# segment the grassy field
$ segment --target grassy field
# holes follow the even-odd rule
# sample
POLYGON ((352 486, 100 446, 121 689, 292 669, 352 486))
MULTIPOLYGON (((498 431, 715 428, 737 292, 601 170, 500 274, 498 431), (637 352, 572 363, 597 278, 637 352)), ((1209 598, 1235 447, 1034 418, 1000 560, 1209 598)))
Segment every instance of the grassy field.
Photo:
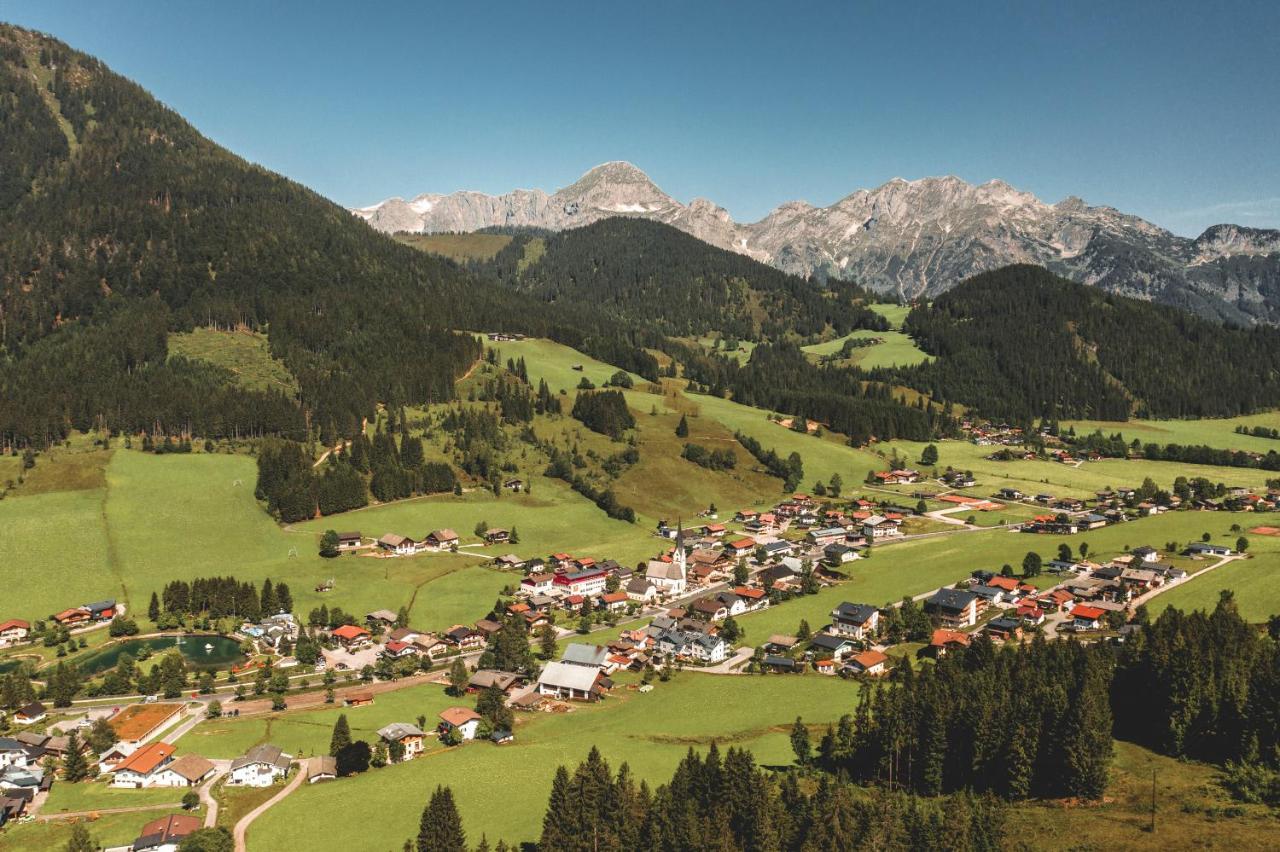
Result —
MULTIPOLYGON (((584 376, 599 387, 605 384, 618 368, 592 358, 569 347, 542 338, 531 338, 526 340, 502 342, 494 345, 500 354, 502 364, 508 358, 525 358, 531 384, 536 388, 539 381, 545 379, 553 393, 563 390, 567 393, 571 404, 574 390, 584 376), (572 369, 580 365, 583 370, 572 369)), ((643 384, 645 380, 634 374, 630 374, 637 385, 643 384)))
POLYGON ((906 317, 910 313, 911 307, 908 305, 904 305, 888 303, 876 303, 868 306, 874 311, 880 314, 890 321, 892 329, 896 330, 900 330, 906 317))
MULTIPOLYGON (((666 779, 690 746, 704 746, 713 741, 748 746, 762 763, 789 764, 792 758, 786 731, 798 713, 813 723, 832 721, 855 706, 857 685, 834 678, 726 677, 685 672, 647 695, 621 688, 599 705, 578 707, 573 713, 520 715, 514 744, 498 747, 482 742, 434 752, 421 759, 330 784, 303 788, 261 818, 248 833, 249 849, 306 848, 397 848, 413 831, 430 790, 437 784, 451 785, 472 843, 485 831, 491 844, 501 837, 509 841, 536 839, 555 766, 577 764, 595 744, 614 767, 626 760, 637 775, 654 783, 666 779), (381 802, 378 821, 350 820, 344 803, 369 799, 381 802), (500 779, 502 807, 495 808, 495 779, 500 779)), ((414 688, 424 712, 436 705, 426 695, 439 687, 414 688)))
POLYGON ((171 788, 131 789, 110 787, 105 780, 75 783, 58 782, 54 784, 42 813, 51 814, 66 813, 170 803, 179 804, 184 790, 171 788))
MULTIPOLYGON (((1260 623, 1273 614, 1280 614, 1280 538, 1246 535, 1250 542, 1250 558, 1227 564, 1156 597, 1149 606, 1154 616, 1168 607, 1211 610, 1216 604, 1221 591, 1227 589, 1233 591, 1241 614, 1250 621, 1260 623)), ((1272 525, 1276 525, 1277 516, 1271 515, 1272 525)), ((1260 521, 1267 516, 1258 516, 1260 521)))
POLYGON ((489 260, 510 243, 512 238, 508 235, 486 234, 415 234, 399 233, 392 236, 395 240, 422 251, 441 255, 462 263, 469 260, 489 260))
POLYGON ((1064 430, 1072 425, 1079 436, 1101 429, 1105 434, 1122 433, 1128 442, 1136 438, 1143 443, 1198 445, 1265 453, 1272 450, 1280 453, 1280 440, 1276 440, 1236 434, 1234 430, 1238 426, 1266 426, 1272 428, 1280 427, 1280 412, 1272 411, 1233 418, 1189 420, 1133 420, 1124 422, 1102 421, 1063 421, 1060 427, 1064 430))
POLYGON ((872 369, 881 367, 910 366, 928 361, 931 357, 917 347, 911 337, 897 331, 875 331, 863 329, 833 340, 802 347, 804 351, 817 357, 832 356, 839 353, 846 340, 881 338, 881 343, 853 349, 847 359, 840 359, 840 364, 872 369))
MULTIPOLYGON (((0 849, 9 852, 46 852, 65 848, 72 835, 73 820, 60 820, 49 822, 34 822, 18 825, 11 825, 0 831, 0 849)), ((95 819, 89 818, 78 820, 86 825, 96 848, 109 848, 129 845, 138 837, 140 829, 148 822, 174 813, 186 813, 179 808, 169 810, 160 809, 134 813, 106 814, 95 819)))
MULTIPOLYGON (((965 441, 940 441, 935 444, 939 451, 938 471, 942 471, 948 466, 973 472, 978 482, 977 486, 966 491, 967 495, 980 497, 994 494, 1000 488, 1013 487, 1030 494, 1049 493, 1059 496, 1090 497, 1097 491, 1115 487, 1140 485, 1144 477, 1150 477, 1162 488, 1169 488, 1177 476, 1206 477, 1212 482, 1260 488, 1276 474, 1252 468, 1235 468, 1140 460, 1106 459, 1074 466, 1039 460, 992 461, 985 458, 997 448, 978 446, 965 441)), ((910 465, 917 462, 925 444, 899 441, 877 445, 876 451, 888 457, 895 449, 910 465)), ((920 486, 905 486, 907 492, 920 486)))
POLYGON ((259 390, 276 389, 292 395, 299 391, 296 380, 282 362, 272 357, 265 334, 246 331, 222 331, 199 327, 192 332, 170 334, 168 342, 169 354, 207 362, 227 369, 235 374, 237 382, 246 387, 259 390))

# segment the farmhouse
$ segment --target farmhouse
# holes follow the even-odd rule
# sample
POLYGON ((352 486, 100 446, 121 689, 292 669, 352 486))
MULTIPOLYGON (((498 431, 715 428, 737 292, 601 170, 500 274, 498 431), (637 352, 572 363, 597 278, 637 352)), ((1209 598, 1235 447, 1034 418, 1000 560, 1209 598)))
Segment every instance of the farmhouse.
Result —
POLYGON ((878 650, 868 650, 852 656, 846 666, 852 673, 876 676, 883 674, 887 671, 888 656, 878 650))
POLYGON ((176 760, 173 756, 175 747, 167 743, 157 742, 140 747, 115 768, 110 786, 134 788, 169 787, 194 787, 214 772, 215 768, 210 761, 197 755, 186 755, 176 760))
POLYGON ((895 469, 897 470, 875 472, 874 477, 879 484, 906 484, 915 483, 920 480, 920 472, 910 469, 895 469))
POLYGON ((128 848, 135 852, 174 852, 187 836, 199 830, 203 824, 200 818, 185 814, 174 814, 150 821, 143 826, 139 835, 128 848))
POLYGON ((8 646, 20 642, 25 641, 29 634, 30 625, 27 621, 16 619, 11 619, 0 624, 0 647, 8 646))
POLYGON ((1007 641, 1012 640, 1016 641, 1022 639, 1022 622, 1020 618, 1002 617, 991 620, 986 626, 987 633, 994 638, 1007 641))
POLYGON ((752 553, 756 546, 756 542, 753 538, 747 537, 741 537, 725 543, 724 548, 725 552, 735 558, 746 556, 752 553))
POLYGON ((457 546, 459 542, 459 537, 457 533, 451 529, 446 528, 434 531, 428 535, 425 543, 427 547, 437 550, 442 550, 452 548, 457 546))
POLYGON ((336 759, 328 755, 319 755, 309 759, 307 763, 307 783, 312 784, 320 782, 333 780, 337 777, 336 772, 336 759))
POLYGON ((629 600, 644 604, 652 601, 657 596, 657 588, 647 578, 637 577, 631 580, 626 584, 625 589, 626 594, 629 600))
POLYGON ((340 552, 351 552, 363 548, 363 537, 359 531, 337 532, 337 550, 340 552))
POLYGON ((399 743, 403 750, 400 761, 408 761, 420 755, 424 751, 425 734, 422 730, 412 724, 396 722, 388 725, 378 730, 379 737, 390 746, 395 743, 399 743))
POLYGON ((330 635, 343 645, 348 650, 363 647, 371 642, 371 636, 368 630, 357 625, 341 625, 333 630, 330 635))
POLYGON ((497 528, 486 529, 483 536, 487 545, 491 545, 510 542, 511 534, 509 530, 497 528))
POLYGON ((939 658, 945 655, 950 650, 961 648, 968 648, 971 638, 969 634, 947 629, 937 629, 932 633, 929 649, 932 656, 939 658))
POLYGON ((876 514, 872 514, 863 522, 863 534, 870 539, 877 539, 901 535, 900 521, 876 514))
POLYGON ((973 626, 977 619, 979 598, 971 592, 953 589, 942 589, 924 601, 924 611, 937 617, 943 626, 954 629, 973 626))
POLYGON ((421 548, 420 543, 408 537, 392 533, 386 533, 377 540, 377 546, 386 551, 399 555, 411 555, 418 552, 421 548))
POLYGON ((831 611, 832 622, 830 629, 832 633, 857 639, 863 639, 875 634, 878 628, 879 618, 879 609, 871 605, 843 602, 831 611))
POLYGON ((292 756, 284 753, 279 747, 266 743, 257 745, 244 755, 235 759, 231 765, 227 784, 232 785, 256 787, 270 786, 277 779, 286 777, 291 767, 292 756))
MULTIPOLYGON (((1227 546, 1201 542, 1197 542, 1189 545, 1184 552, 1189 556, 1213 556, 1224 557, 1232 555, 1233 551, 1227 546)), ((3 632, 3 626, 0 626, 0 638, 2 638, 3 632)))
POLYGON ((847 533, 844 527, 829 527, 821 529, 812 530, 807 533, 805 539, 807 544, 814 546, 825 546, 844 542, 847 533))
POLYGON ((839 661, 854 648, 853 643, 847 638, 824 633, 819 633, 812 637, 810 645, 811 650, 819 657, 826 656, 839 661))
POLYGON ((32 702, 16 710, 12 719, 19 725, 25 725, 34 724, 44 720, 47 715, 47 708, 39 702, 32 702))
POLYGON ((63 611, 54 615, 53 620, 63 627, 72 627, 86 623, 90 620, 90 615, 88 611, 82 608, 71 608, 63 611))

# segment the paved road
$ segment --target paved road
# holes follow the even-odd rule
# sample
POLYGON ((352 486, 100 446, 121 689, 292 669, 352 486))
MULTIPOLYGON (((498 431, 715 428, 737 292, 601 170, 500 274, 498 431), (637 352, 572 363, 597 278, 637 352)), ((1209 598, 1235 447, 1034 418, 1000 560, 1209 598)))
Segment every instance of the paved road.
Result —
POLYGON ((246 833, 249 827, 255 820, 269 809, 281 801, 300 786, 306 777, 306 771, 303 765, 299 763, 296 768, 294 777, 283 790, 245 816, 235 825, 233 833, 235 845, 235 852, 246 852, 246 833))

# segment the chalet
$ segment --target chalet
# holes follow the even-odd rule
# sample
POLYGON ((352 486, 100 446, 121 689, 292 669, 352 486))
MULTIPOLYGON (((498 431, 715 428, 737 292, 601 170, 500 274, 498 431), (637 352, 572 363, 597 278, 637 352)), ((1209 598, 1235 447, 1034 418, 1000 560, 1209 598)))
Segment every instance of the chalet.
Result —
POLYGON ((581 643, 572 643, 565 647, 561 662, 568 664, 597 669, 602 669, 606 667, 609 654, 609 650, 603 646, 581 643))
POLYGON ((379 737, 390 746, 398 742, 402 749, 401 762, 413 759, 423 753, 426 734, 418 727, 408 723, 394 722, 378 730, 379 737))
POLYGON ((734 515, 734 520, 740 523, 755 519, 759 513, 753 510, 740 510, 734 515))
POLYGON ((312 784, 336 779, 336 759, 328 755, 319 755, 309 759, 306 766, 306 776, 308 784, 312 784))
POLYGON ((1107 526, 1110 522, 1106 516, 1094 513, 1089 513, 1079 520, 1079 524, 1082 529, 1089 530, 1099 529, 1107 526))
POLYGON ((762 662, 762 666, 767 669, 777 672, 795 672, 800 670, 800 664, 795 660, 789 657, 785 656, 766 654, 762 662))
POLYGON ((510 542, 511 534, 509 530, 498 528, 492 528, 485 530, 483 537, 487 545, 491 545, 510 542))
POLYGON ((877 607, 867 604, 843 602, 830 612, 832 620, 830 631, 836 635, 860 639, 868 638, 877 632, 879 621, 879 611, 877 607))
POLYGON ((998 490, 997 495, 998 497, 1009 500, 1018 501, 1022 500, 1026 495, 1018 489, 1005 487, 998 490))
POLYGON ((1016 578, 1008 576, 998 575, 1000 576, 994 576, 985 584, 989 587, 1001 590, 1005 599, 1011 602, 1016 602, 1022 595, 1021 585, 1016 578))
POLYGON ((798 637, 781 634, 773 634, 764 645, 764 652, 772 654, 789 654, 799 643, 798 637))
POLYGON ((977 598, 977 609, 979 614, 989 606, 999 604, 1011 599, 1010 594, 998 587, 989 585, 977 585, 970 588, 969 592, 977 598))
POLYGON ((474 626, 476 630, 484 635, 486 640, 497 634, 501 630, 502 626, 501 622, 491 619, 481 619, 476 622, 474 626))
POLYGON ((986 630, 988 634, 995 638, 1007 641, 1011 640, 1016 641, 1022 639, 1022 622, 1020 618, 1000 617, 987 623, 986 630))
POLYGON ((0 624, 0 647, 6 647, 26 640, 30 631, 30 622, 18 619, 11 619, 0 624))
POLYGON ((1064 589, 1054 590, 1042 595, 1037 599, 1037 603, 1044 609, 1049 612, 1055 612, 1074 604, 1074 596, 1064 589))
POLYGON ((863 524, 863 534, 870 540, 901 535, 900 521, 882 515, 874 514, 866 519, 863 524))
POLYGON ((1025 600, 1018 604, 1016 612, 1017 617, 1026 623, 1033 626, 1042 624, 1045 619, 1045 614, 1043 609, 1039 606, 1037 602, 1030 600, 1025 600))
POLYGON ((442 635, 445 640, 462 651, 477 650, 484 647, 487 640, 483 633, 473 628, 461 625, 455 625, 442 635))
POLYGON ((806 543, 813 546, 826 546, 844 542, 847 536, 846 528, 839 526, 833 526, 820 529, 810 530, 805 537, 806 543))
POLYGON ((877 650, 868 650, 854 655, 850 658, 846 667, 852 674, 863 674, 871 676, 883 675, 887 670, 888 656, 877 650))
POLYGON ((1140 593, 1159 586, 1163 584, 1163 576, 1157 571, 1147 568, 1124 568, 1119 577, 1121 583, 1124 587, 1140 593))
POLYGON ((475 739, 482 717, 472 709, 463 707, 451 707, 440 713, 439 717, 442 721, 441 727, 446 735, 455 731, 463 741, 475 739))
POLYGON ((973 592, 943 588, 924 601, 924 612, 937 617, 942 626, 954 629, 973 626, 977 619, 979 598, 973 592))
POLYGON ((0 770, 10 766, 22 768, 26 767, 32 762, 28 748, 25 744, 16 738, 0 737, 0 770))
POLYGON ((135 852, 175 852, 186 837, 198 831, 204 826, 200 818, 186 814, 173 814, 150 821, 143 826, 138 837, 126 848, 135 852))
POLYGON ((523 480, 519 478, 508 478, 503 483, 503 488, 514 493, 519 493, 525 489, 525 484, 523 480))
POLYGON ((13 716, 13 721, 19 725, 25 725, 34 724, 43 721, 47 716, 47 709, 42 703, 38 702, 32 702, 18 709, 13 716))
POLYGON ((936 658, 943 656, 949 651, 961 648, 968 648, 971 638, 970 634, 947 629, 935 629, 932 634, 929 649, 930 654, 936 658))
POLYGON ((708 663, 717 663, 723 661, 727 655, 728 645, 722 637, 704 631, 705 626, 691 619, 676 626, 656 631, 654 647, 658 653, 708 663))
POLYGON ((1101 629, 1106 614, 1105 610, 1094 606, 1078 605, 1071 610, 1072 628, 1079 631, 1088 631, 1101 629))
POLYGON ((345 647, 348 651, 365 646, 371 642, 370 632, 366 628, 355 625, 342 625, 331 631, 330 635, 345 647))
POLYGON ((721 538, 726 534, 727 530, 725 525, 720 523, 705 524, 702 528, 702 535, 713 538, 721 538))
POLYGON ((565 594, 580 594, 586 596, 594 596, 604 591, 608 580, 609 572, 605 567, 589 567, 580 570, 564 572, 556 575, 553 580, 553 588, 565 594))
POLYGON ((847 638, 826 633, 820 633, 813 636, 809 646, 811 651, 818 657, 829 657, 838 661, 854 649, 853 642, 847 638))
POLYGON ((467 690, 474 692, 478 692, 495 687, 506 693, 521 682, 522 676, 518 673, 489 669, 480 669, 475 672, 468 681, 467 690))
POLYGON ((337 550, 341 553, 354 551, 363 548, 363 539, 362 534, 358 531, 353 531, 349 532, 341 532, 337 533, 337 550))
POLYGON ((1082 511, 1085 507, 1084 501, 1076 498, 1066 497, 1053 499, 1050 503, 1052 507, 1063 511, 1070 512, 1082 511))
POLYGON ((420 543, 411 538, 393 533, 386 533, 377 540, 377 546, 383 550, 400 556, 411 555, 420 551, 423 547, 420 543))
POLYGON ((555 573, 543 572, 528 575, 521 580, 520 589, 521 593, 530 595, 537 594, 546 594, 552 591, 556 577, 555 573))
POLYGON ((625 585, 625 592, 629 600, 643 604, 651 603, 657 594, 657 588, 648 579, 641 577, 635 577, 625 585))
POLYGON ((408 658, 418 656, 421 652, 417 645, 411 642, 405 642, 393 640, 389 640, 384 645, 380 655, 388 659, 395 660, 408 658))
POLYGON ((909 484, 919 482, 921 477, 919 472, 911 469, 895 469, 897 470, 875 472, 874 477, 879 484, 885 485, 892 484, 909 484))
POLYGON ((266 743, 255 746, 232 762, 226 783, 230 785, 256 787, 269 787, 277 780, 287 776, 292 765, 292 756, 283 752, 280 747, 266 743))
POLYGON ((111 621, 115 617, 116 611, 116 603, 114 599, 106 599, 108 600, 99 601, 84 605, 82 608, 88 612, 91 620, 101 622, 111 621))
POLYGON ((1078 571, 1080 567, 1079 563, 1072 561, 1054 559, 1044 564, 1044 568, 1052 573, 1059 574, 1078 571))
POLYGON ((377 626, 384 628, 394 625, 398 618, 396 613, 386 609, 381 609, 366 614, 365 621, 371 627, 377 626))
POLYGON ((601 595, 598 602, 600 607, 610 612, 618 612, 626 609, 630 599, 625 591, 617 591, 601 595))
POLYGON ((771 566, 760 571, 756 577, 762 589, 769 590, 790 586, 798 582, 799 576, 796 570, 785 564, 771 566))
MULTIPOLYGON (((1184 552, 1187 556, 1213 556, 1224 557, 1232 555, 1233 551, 1229 547, 1205 542, 1197 542, 1189 545, 1184 552)), ((0 625, 0 638, 3 638, 3 625, 0 625)))
POLYGON ((795 548, 792 543, 783 539, 781 539, 762 545, 766 561, 767 560, 779 559, 792 554, 795 548))
POLYGON ((138 788, 196 786, 215 771, 213 764, 204 758, 196 755, 188 755, 174 760, 174 746, 161 742, 154 742, 140 747, 114 768, 111 785, 115 787, 138 788))
POLYGON ((444 529, 436 530, 428 535, 425 543, 427 547, 439 551, 457 547, 459 541, 459 537, 457 533, 451 529, 444 529))
POLYGON ((741 537, 725 543, 724 548, 725 552, 736 558, 743 557, 751 554, 754 550, 756 546, 756 542, 753 538, 747 537, 741 537))
POLYGON ((388 642, 416 643, 424 639, 429 638, 428 634, 410 627, 402 627, 391 630, 387 635, 388 642))
POLYGON ((695 549, 689 557, 690 571, 697 571, 706 567, 708 576, 712 573, 726 571, 732 567, 733 559, 722 550, 709 548, 695 549))
POLYGON ((1036 534, 1051 534, 1068 535, 1078 533, 1079 529, 1078 523, 1064 516, 1046 515, 1037 515, 1029 522, 1022 525, 1021 531, 1036 534))
POLYGON ((71 608, 58 613, 53 616, 53 620, 62 627, 73 627, 87 623, 90 619, 90 614, 85 608, 71 608))
POLYGON ((598 700, 601 696, 603 673, 598 667, 576 665, 569 662, 551 662, 543 669, 536 686, 538 694, 562 699, 590 701, 598 700))
POLYGON ((768 607, 770 602, 764 589, 741 586, 734 588, 733 593, 742 601, 745 611, 754 611, 768 607))
POLYGON ((514 554, 509 553, 495 558, 494 563, 497 567, 514 570, 520 570, 526 567, 526 561, 514 554))

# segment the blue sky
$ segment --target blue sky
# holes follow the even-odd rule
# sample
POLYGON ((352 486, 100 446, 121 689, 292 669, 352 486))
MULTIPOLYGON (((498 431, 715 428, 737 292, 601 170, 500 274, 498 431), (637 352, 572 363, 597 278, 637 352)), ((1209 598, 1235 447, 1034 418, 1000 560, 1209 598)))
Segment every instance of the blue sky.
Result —
POLYGON ((755 220, 781 202, 797 198, 823 205, 891 178, 951 174, 976 182, 998 177, 1052 202, 1072 194, 1140 215, 1179 233, 1192 234, 1217 221, 1280 228, 1280 3, 923 2, 669 3, 301 3, 0 0, 0 19, 50 32, 139 82, 218 142, 351 207, 426 191, 557 189, 600 161, 629 159, 681 201, 704 195, 724 205, 740 220, 755 220))

